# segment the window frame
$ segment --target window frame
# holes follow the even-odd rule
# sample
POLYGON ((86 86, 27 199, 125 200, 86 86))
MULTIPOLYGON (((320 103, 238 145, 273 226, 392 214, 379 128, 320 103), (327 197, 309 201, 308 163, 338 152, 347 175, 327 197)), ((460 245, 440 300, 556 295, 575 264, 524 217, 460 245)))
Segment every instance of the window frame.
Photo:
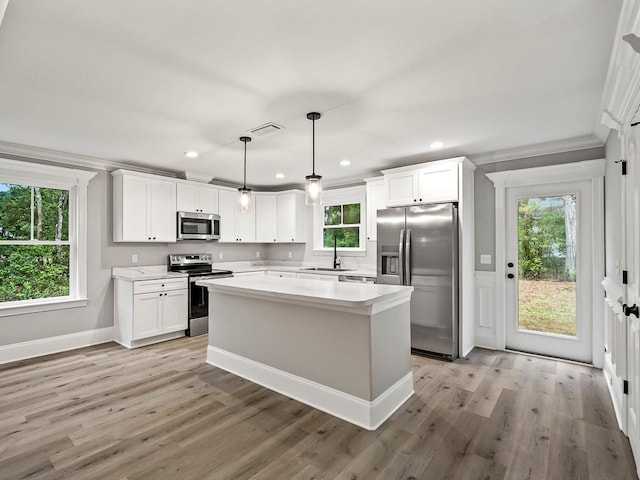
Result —
MULTIPOLYGON (((69 196, 69 283, 69 296, 54 297, 6 302, 0 302, 0 317, 14 315, 86 306, 88 302, 87 293, 87 225, 88 183, 97 174, 95 172, 22 161, 0 158, 0 183, 69 190, 69 196)), ((4 245, 29 245, 44 244, 49 242, 3 241, 4 245)))
POLYGON ((337 252, 342 256, 366 256, 366 186, 362 186, 352 187, 324 191, 322 204, 314 206, 313 237, 313 251, 314 255, 333 255, 333 247, 324 247, 323 241, 324 221, 324 207, 351 204, 360 204, 360 223, 347 225, 341 224, 341 226, 346 227, 357 226, 359 229, 359 247, 338 247, 337 252))

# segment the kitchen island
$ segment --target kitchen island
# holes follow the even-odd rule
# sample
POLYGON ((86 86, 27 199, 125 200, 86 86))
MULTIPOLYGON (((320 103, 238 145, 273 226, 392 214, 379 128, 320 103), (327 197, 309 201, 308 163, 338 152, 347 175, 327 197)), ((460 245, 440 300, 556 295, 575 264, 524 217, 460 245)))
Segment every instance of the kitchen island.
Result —
POLYGON ((412 287, 330 282, 257 275, 197 282, 209 289, 209 342, 206 362, 367 429, 374 430, 413 394, 413 380, 410 362, 410 318, 409 309, 412 287))

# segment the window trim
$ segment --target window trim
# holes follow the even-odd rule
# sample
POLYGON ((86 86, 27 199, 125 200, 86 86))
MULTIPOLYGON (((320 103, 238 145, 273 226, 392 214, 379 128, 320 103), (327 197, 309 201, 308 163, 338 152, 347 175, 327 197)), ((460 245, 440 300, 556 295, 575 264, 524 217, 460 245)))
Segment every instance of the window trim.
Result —
POLYGON ((351 204, 360 203, 360 243, 359 247, 338 247, 337 250, 341 256, 366 256, 366 231, 367 227, 366 222, 366 186, 360 186, 324 191, 322 204, 314 206, 313 237, 313 255, 333 255, 333 248, 327 248, 323 247, 323 234, 324 224, 323 219, 325 206, 351 204))
POLYGON ((88 301, 87 294, 87 227, 88 183, 98 173, 95 172, 22 161, 0 158, 0 182, 20 185, 64 189, 69 191, 69 233, 70 253, 69 278, 70 296, 54 297, 0 303, 0 317, 21 314, 34 313, 53 310, 86 306, 88 301))

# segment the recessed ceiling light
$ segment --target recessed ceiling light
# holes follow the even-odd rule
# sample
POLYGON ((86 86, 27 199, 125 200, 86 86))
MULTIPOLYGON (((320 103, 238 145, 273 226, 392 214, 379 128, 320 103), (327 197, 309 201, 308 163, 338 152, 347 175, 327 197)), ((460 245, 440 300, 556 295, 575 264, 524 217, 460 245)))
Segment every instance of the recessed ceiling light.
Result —
POLYGON ((276 173, 275 176, 276 178, 281 179, 285 177, 286 176, 282 173, 276 173))
POLYGON ((434 141, 434 142, 430 144, 430 148, 433 149, 439 149, 443 147, 444 145, 444 143, 440 141, 434 141))
POLYGON ((199 156, 198 152, 192 151, 186 151, 184 155, 189 158, 196 158, 199 156))
POLYGON ((351 164, 350 160, 346 159, 342 160, 338 163, 342 166, 349 166, 351 164))

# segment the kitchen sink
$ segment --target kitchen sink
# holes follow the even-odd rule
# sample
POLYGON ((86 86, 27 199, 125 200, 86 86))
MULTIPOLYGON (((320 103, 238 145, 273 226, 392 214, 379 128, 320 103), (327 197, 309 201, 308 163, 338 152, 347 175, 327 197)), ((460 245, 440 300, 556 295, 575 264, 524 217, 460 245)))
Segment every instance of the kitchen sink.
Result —
POLYGON ((314 271, 318 271, 335 272, 339 272, 352 271, 353 269, 336 268, 324 267, 304 267, 306 268, 302 268, 299 270, 314 271))

